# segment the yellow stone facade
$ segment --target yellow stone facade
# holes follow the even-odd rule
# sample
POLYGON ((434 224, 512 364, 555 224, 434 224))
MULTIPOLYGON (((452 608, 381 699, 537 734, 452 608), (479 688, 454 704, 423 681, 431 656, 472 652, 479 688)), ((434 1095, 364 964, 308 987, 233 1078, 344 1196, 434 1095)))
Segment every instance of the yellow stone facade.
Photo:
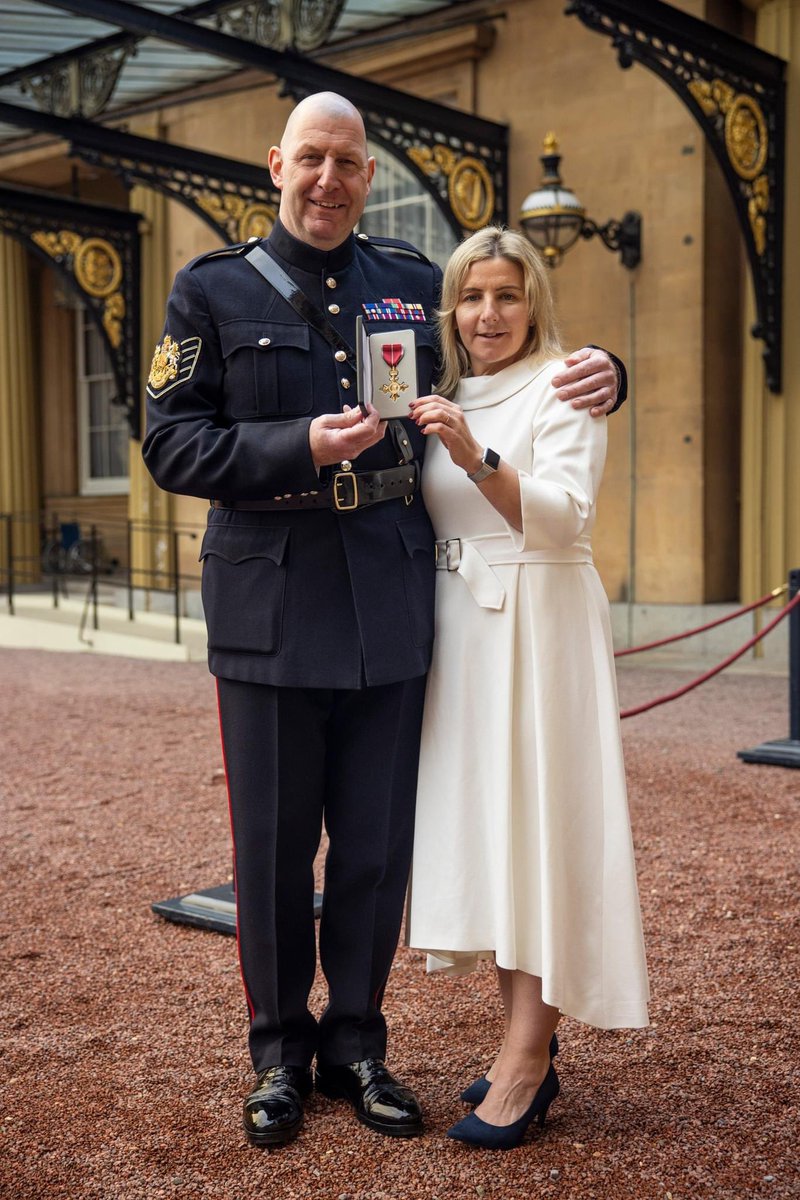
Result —
MULTIPOLYGON (((800 317, 800 248, 791 228, 800 182, 800 0, 689 0, 676 6, 789 60, 783 394, 776 397, 765 388, 760 344, 748 336, 754 313, 743 243, 725 182, 701 130, 675 92, 643 66, 621 71, 609 41, 564 16, 564 0, 488 0, 469 6, 470 19, 455 28, 361 48, 356 44, 328 59, 334 66, 509 125, 510 224, 541 175, 542 138, 551 129, 558 134, 564 179, 599 224, 632 208, 643 215, 643 251, 641 265, 631 272, 596 239, 573 246, 553 276, 565 342, 570 348, 593 342, 614 349, 628 365, 632 398, 611 420, 608 463, 595 541, 596 558, 611 600, 648 604, 691 605, 751 599, 785 580, 788 569, 800 563, 800 346, 792 334, 800 317)), ((248 70, 185 95, 182 100, 126 120, 129 131, 261 164, 292 106, 273 81, 248 70)), ((221 244, 208 227, 180 204, 138 187, 130 194, 130 206, 143 214, 142 364, 145 375, 160 331, 164 296, 173 273, 192 256, 221 244)), ((40 379, 32 422, 40 442, 39 462, 53 463, 64 449, 63 429, 71 427, 69 380, 47 378, 54 356, 39 328, 31 334, 32 374, 40 379)), ((200 524, 205 513, 203 501, 164 496, 148 481, 132 442, 129 516, 200 524)), ((49 145, 0 159, 0 179, 67 191, 72 168, 62 146, 49 145)), ((119 204, 121 188, 109 175, 80 165, 81 197, 119 204)), ((140 538, 136 557, 151 571, 167 570, 169 550, 162 540, 140 538)), ((75 476, 63 465, 43 474, 39 498, 50 504, 53 485, 66 497, 75 476)), ((38 266, 30 277, 45 314, 48 286, 38 266)), ((7 393, 0 389, 0 427, 9 426, 7 393)), ((196 546, 186 544, 184 570, 195 570, 196 546)))

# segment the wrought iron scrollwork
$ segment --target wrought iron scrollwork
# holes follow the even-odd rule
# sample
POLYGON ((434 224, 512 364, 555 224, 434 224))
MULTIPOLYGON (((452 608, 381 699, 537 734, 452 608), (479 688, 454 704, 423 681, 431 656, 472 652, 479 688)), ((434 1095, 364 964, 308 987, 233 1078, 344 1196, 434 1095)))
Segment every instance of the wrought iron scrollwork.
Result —
POLYGON ((234 243, 268 235, 277 216, 280 194, 271 186, 263 186, 260 181, 269 178, 264 170, 239 162, 125 135, 125 142, 116 148, 85 145, 76 139, 72 150, 83 159, 117 174, 129 186, 137 183, 152 188, 192 209, 223 241, 234 243))
POLYGON ((578 16, 587 27, 610 38, 623 69, 637 61, 655 72, 675 91, 698 122, 722 168, 738 216, 752 272, 758 319, 751 333, 763 341, 767 385, 773 393, 781 390, 783 217, 784 205, 785 62, 656 0, 636 4, 622 0, 571 0, 565 11, 578 16))
POLYGON ((94 117, 106 108, 112 96, 124 64, 135 51, 135 41, 131 39, 123 45, 112 49, 93 51, 54 66, 50 71, 35 73, 19 81, 21 92, 30 92, 41 110, 62 117, 94 117))
POLYGON ((119 402, 124 404, 133 437, 139 437, 139 239, 137 214, 81 204, 63 197, 5 185, 0 187, 0 228, 54 267, 84 304, 106 342, 118 388, 119 402))
POLYGON ((289 49, 307 52, 322 46, 335 26, 344 4, 344 0, 251 0, 245 3, 237 2, 220 9, 216 15, 217 29, 233 36, 281 51, 289 49))
POLYGON ((409 121, 403 121, 368 109, 364 114, 368 135, 405 155, 407 165, 419 176, 433 196, 451 227, 458 236, 479 229, 492 222, 505 220, 507 200, 505 146, 474 142, 455 134, 446 134, 409 121))

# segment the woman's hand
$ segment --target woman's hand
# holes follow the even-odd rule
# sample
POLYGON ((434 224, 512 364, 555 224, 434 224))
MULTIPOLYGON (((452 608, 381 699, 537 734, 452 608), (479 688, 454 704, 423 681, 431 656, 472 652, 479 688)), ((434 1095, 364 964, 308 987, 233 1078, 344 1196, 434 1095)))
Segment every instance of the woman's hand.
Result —
POLYGON ((483 449, 472 435, 467 425, 461 408, 453 402, 435 394, 412 400, 409 405, 411 415, 424 435, 436 434, 448 451, 453 463, 469 473, 473 473, 478 470, 481 464, 483 449))
MULTIPOLYGON (((454 464, 469 474, 477 472, 481 466, 484 449, 471 434, 461 409, 457 404, 437 395, 431 395, 409 402, 412 417, 425 435, 436 434, 447 449, 454 464)), ((484 496, 508 523, 518 531, 522 531, 522 517, 519 475, 515 469, 501 460, 498 470, 477 485, 484 496)))

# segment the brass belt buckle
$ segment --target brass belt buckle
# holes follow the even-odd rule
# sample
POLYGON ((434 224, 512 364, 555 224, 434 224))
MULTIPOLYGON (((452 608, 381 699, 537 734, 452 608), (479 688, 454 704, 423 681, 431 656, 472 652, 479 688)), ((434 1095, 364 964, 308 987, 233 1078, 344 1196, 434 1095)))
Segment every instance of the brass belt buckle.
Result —
POLYGON ((357 478, 353 472, 340 471, 333 476, 333 497, 335 509, 339 511, 352 511, 358 507, 359 502, 357 478))

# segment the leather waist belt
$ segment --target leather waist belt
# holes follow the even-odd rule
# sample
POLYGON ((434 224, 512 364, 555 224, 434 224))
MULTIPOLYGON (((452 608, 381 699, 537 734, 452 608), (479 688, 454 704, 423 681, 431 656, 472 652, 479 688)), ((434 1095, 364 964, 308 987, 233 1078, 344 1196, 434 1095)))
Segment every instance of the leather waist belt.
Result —
POLYGON ((278 496, 264 500, 242 501, 212 500, 213 508, 249 511, 274 511, 325 508, 345 512, 363 508, 379 502, 404 497, 409 504, 419 486, 419 463, 413 461, 406 465, 371 472, 338 471, 334 473, 331 483, 320 490, 278 496))
POLYGON ((540 550, 516 550, 508 534, 490 534, 471 539, 456 538, 435 541, 436 569, 457 572, 464 580, 477 603, 482 607, 500 610, 504 607, 505 589, 491 566, 533 563, 592 563, 591 543, 587 535, 582 535, 571 547, 540 550))

